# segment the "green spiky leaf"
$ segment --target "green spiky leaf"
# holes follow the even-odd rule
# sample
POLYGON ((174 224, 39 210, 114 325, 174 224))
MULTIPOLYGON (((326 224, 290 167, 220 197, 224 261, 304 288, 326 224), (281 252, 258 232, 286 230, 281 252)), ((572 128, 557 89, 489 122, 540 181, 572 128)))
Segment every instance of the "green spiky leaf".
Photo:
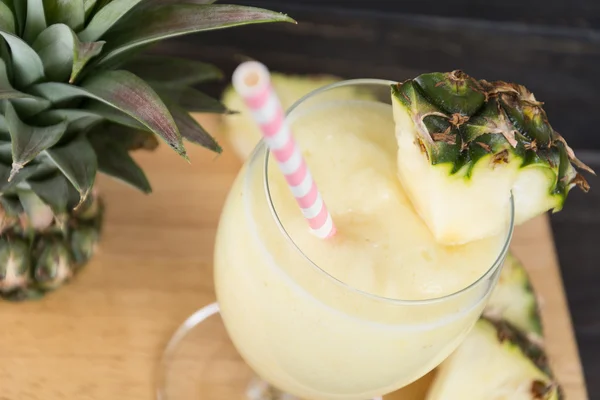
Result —
POLYGON ((5 40, 0 40, 0 58, 4 61, 8 78, 10 82, 13 82, 14 75, 14 71, 12 59, 11 51, 9 46, 5 40))
POLYGON ((142 55, 128 62, 124 65, 124 69, 128 70, 139 76, 146 81, 159 83, 171 87, 185 87, 205 82, 223 79, 223 72, 213 65, 193 60, 171 57, 148 55, 142 55))
POLYGON ((56 144, 67 128, 67 123, 63 122, 53 125, 45 127, 36 127, 27 125, 20 120, 12 104, 7 103, 5 109, 6 120, 11 137, 12 153, 12 167, 11 178, 24 166, 33 159, 41 152, 56 144))
POLYGON ((15 109, 20 116, 26 118, 39 114, 41 112, 50 108, 51 104, 48 100, 41 98, 33 96, 28 96, 26 97, 10 99, 15 109))
POLYGON ((96 41, 101 38, 106 32, 130 10, 142 0, 113 0, 97 12, 84 30, 79 33, 79 38, 83 41, 96 41))
POLYGON ((85 110, 89 112, 99 116, 106 120, 122 125, 132 128, 143 130, 148 130, 148 128, 138 121, 127 114, 113 107, 111 107, 103 103, 93 102, 85 107, 85 110))
POLYGON ((43 0, 47 22, 49 26, 54 24, 63 23, 67 25, 76 31, 80 30, 84 24, 85 20, 85 13, 84 0, 43 0))
POLYGON ((98 167, 100 171, 112 177, 120 180, 140 190, 145 193, 151 193, 151 187, 143 171, 130 156, 126 147, 118 141, 110 140, 110 136, 103 132, 98 132, 94 135, 90 135, 90 141, 98 157, 98 167))
POLYGON ((6 3, 0 2, 0 29, 9 33, 14 34, 16 28, 14 16, 10 8, 6 3))
POLYGON ((21 169, 18 174, 11 179, 11 168, 3 164, 0 164, 0 194, 4 195, 6 193, 16 188, 18 184, 28 179, 34 175, 40 169, 39 165, 28 165, 21 169))
POLYGON ((4 60, 0 59, 0 99, 8 99, 28 97, 28 95, 13 88, 10 82, 8 75, 7 69, 4 60))
POLYGON ((85 18, 87 19, 92 12, 94 11, 94 7, 96 6, 97 0, 84 0, 84 8, 85 18))
POLYGON ((39 55, 43 63, 46 75, 50 80, 62 82, 69 80, 72 84, 85 65, 89 60, 100 53, 105 42, 96 42, 84 43, 80 42, 76 34, 71 28, 64 24, 54 24, 43 31, 33 44, 33 48, 39 55))
POLYGON ((83 118, 95 118, 101 121, 102 117, 91 111, 83 109, 54 109, 43 112, 36 117, 36 121, 45 124, 51 124, 57 121, 65 121, 70 124, 83 118))
POLYGON ((17 196, 2 195, 0 198, 0 203, 4 210, 7 214, 13 216, 17 216, 24 211, 17 196))
POLYGON ((97 169, 97 159, 94 150, 87 139, 82 136, 63 146, 56 146, 50 149, 46 150, 46 153, 52 161, 75 188, 79 192, 80 198, 79 205, 86 199, 93 186, 95 180, 97 169))
POLYGON ((20 36, 24 29, 26 17, 26 8, 27 4, 26 1, 20 0, 0 0, 13 11, 13 15, 15 19, 15 29, 14 33, 18 36, 20 36))
POLYGON ((15 75, 17 87, 26 87, 43 79, 44 75, 44 69, 42 61, 35 51, 26 43, 22 39, 7 32, 0 31, 0 35, 2 35, 7 42, 10 48, 12 56, 12 61, 15 68, 19 73, 15 75))
MULTIPOLYGON (((41 0, 27 0, 27 16, 23 36, 28 43, 32 43, 37 37, 46 27, 46 21, 44 12, 43 1, 41 0)), ((24 1, 26 0, 19 0, 24 1)))
POLYGON ((50 206, 55 214, 61 214, 66 212, 68 196, 68 186, 69 184, 66 178, 62 174, 58 173, 53 176, 53 177, 39 181, 33 180, 29 180, 28 183, 32 191, 47 204, 50 206))
POLYGON ((101 41, 93 42, 80 42, 76 35, 74 35, 75 46, 75 50, 73 66, 71 74, 69 79, 69 83, 74 83, 85 66, 90 60, 100 54, 105 43, 106 42, 101 41))
POLYGON ((104 136, 108 140, 112 142, 118 142, 120 146, 130 151, 142 149, 151 151, 156 149, 158 147, 159 143, 155 135, 150 132, 144 131, 129 127, 112 123, 108 123, 91 133, 91 134, 99 135, 98 130, 101 130, 100 135, 104 136))
POLYGON ((181 88, 158 85, 159 86, 153 86, 158 94, 164 99, 167 98, 180 106, 186 110, 192 112, 215 113, 221 114, 230 112, 221 102, 191 87, 185 87, 181 88))
POLYGON ((222 148, 210 134, 184 109, 173 103, 167 103, 170 111, 181 133, 182 137, 193 143, 198 144, 210 150, 218 153, 222 153, 222 148))
POLYGON ((277 22, 296 22, 284 14, 252 7, 229 5, 216 5, 176 4, 158 1, 155 6, 143 7, 130 13, 116 24, 104 38, 108 43, 105 56, 101 59, 99 66, 123 52, 139 46, 165 39, 192 33, 256 23, 277 22))
POLYGON ((83 96, 95 99, 103 102, 122 111, 138 121, 160 137, 179 154, 186 158, 185 151, 180 134, 173 118, 159 96, 142 80, 128 71, 116 70, 118 71, 104 71, 83 82, 80 88, 75 86, 51 82, 37 85, 31 90, 48 99, 54 103, 76 97, 83 96))

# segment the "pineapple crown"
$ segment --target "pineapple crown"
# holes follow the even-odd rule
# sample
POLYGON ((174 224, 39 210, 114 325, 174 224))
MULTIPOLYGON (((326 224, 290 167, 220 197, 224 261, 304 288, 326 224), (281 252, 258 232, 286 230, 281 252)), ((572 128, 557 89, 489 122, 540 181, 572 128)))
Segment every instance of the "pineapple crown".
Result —
POLYGON ((192 87, 196 84, 221 78, 222 74, 215 66, 191 60, 138 54, 150 45, 164 39, 191 33, 250 24, 293 20, 282 14, 253 7, 214 4, 212 0, 0 0, 0 154, 0 201, 6 214, 34 214, 45 208, 57 217, 86 203, 98 170, 148 193, 152 190, 143 172, 128 153, 139 148, 152 149, 158 145, 157 136, 187 160, 183 139, 217 152, 222 151, 215 140, 190 116, 189 111, 219 113, 228 112, 222 104, 192 87))

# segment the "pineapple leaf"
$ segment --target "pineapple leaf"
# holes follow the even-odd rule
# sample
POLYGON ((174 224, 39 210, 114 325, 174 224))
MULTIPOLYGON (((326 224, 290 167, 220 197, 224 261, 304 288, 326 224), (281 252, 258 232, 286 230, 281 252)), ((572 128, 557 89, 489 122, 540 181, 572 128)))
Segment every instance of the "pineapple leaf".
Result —
POLYGON ((81 136, 64 146, 57 146, 46 150, 46 153, 52 161, 60 170, 63 174, 71 183, 79 193, 80 199, 78 206, 84 202, 93 186, 97 171, 97 159, 93 148, 85 136, 81 136))
MULTIPOLYGON (((27 0, 27 14, 26 21, 24 29, 23 37, 28 43, 32 43, 37 37, 46 27, 46 22, 44 13, 43 0, 27 0)), ((19 0, 24 1, 26 0, 19 0)))
POLYGON ((15 98, 10 100, 12 104, 19 115, 26 118, 36 115, 41 112, 51 107, 51 103, 47 100, 42 98, 31 96, 27 96, 22 98, 15 98))
POLYGON ((97 0, 84 0, 84 8, 85 18, 87 19, 89 16, 93 11, 97 0))
POLYGON ((198 144, 208 149, 217 153, 222 153, 222 148, 216 141, 186 110, 175 104, 169 102, 167 105, 177 124, 182 136, 189 141, 193 143, 198 144))
POLYGON ((95 150, 98 158, 98 167, 100 171, 112 177, 120 180, 140 190, 145 193, 152 193, 151 186, 146 177, 143 171, 130 156, 127 149, 123 144, 116 141, 111 141, 108 135, 104 132, 98 131, 95 135, 90 135, 90 142, 95 150))
MULTIPOLYGON (((17 197, 4 195, 0 197, 0 203, 5 212, 12 216, 17 216, 24 211, 20 202, 17 197)), ((2 176, 2 172, 0 172, 0 176, 2 176)))
POLYGON ((101 135, 106 137, 106 140, 113 142, 118 142, 120 146, 130 151, 142 149, 147 150, 155 150, 159 144, 158 140, 155 135, 149 132, 127 127, 122 125, 118 125, 113 123, 108 123, 108 124, 91 132, 90 135, 101 135), (101 133, 97 132, 101 129, 101 133))
POLYGON ((57 173, 53 177, 46 179, 37 181, 35 180, 28 180, 28 183, 32 191, 47 204, 50 206, 55 214, 61 214, 65 212, 67 207, 68 193, 68 182, 64 175, 57 173))
POLYGON ((14 89, 11 84, 9 78, 6 64, 4 60, 0 59, 0 99, 6 99, 27 97, 30 96, 26 94, 14 89))
POLYGON ((143 7, 128 14, 126 18, 120 20, 106 36, 107 46, 107 52, 100 60, 98 65, 102 65, 121 53, 135 47, 165 39, 192 33, 249 24, 272 22, 296 22, 284 14, 252 7, 229 5, 219 5, 177 4, 167 1, 154 1, 155 5, 143 7))
POLYGON ((66 24, 54 24, 45 29, 37 38, 33 44, 32 47, 37 53, 42 61, 46 77, 50 80, 55 81, 66 81, 70 75, 72 70, 74 54, 74 42, 71 29, 66 24))
POLYGON ((32 160, 41 152, 56 144, 66 130, 67 126, 67 122, 62 122, 55 125, 44 127, 36 127, 27 125, 20 120, 14 108, 10 102, 7 102, 5 108, 6 121, 11 138, 12 152, 12 168, 10 180, 14 177, 23 166, 32 160))
POLYGON ((80 42, 78 38, 74 35, 75 46, 74 61, 72 70, 71 75, 69 79, 69 83, 74 83, 86 64, 94 57, 100 54, 105 43, 106 42, 101 41, 93 42, 80 42))
POLYGON ((9 82, 13 82, 14 70, 12 62, 12 58, 9 46, 5 40, 0 40, 0 58, 4 61, 7 75, 9 82))
POLYGON ((221 114, 230 112, 221 102, 191 87, 180 88, 172 87, 168 87, 165 85, 153 85, 154 89, 163 99, 167 98, 174 102, 183 108, 188 111, 210 113, 216 113, 221 114))
POLYGON ((0 29, 13 34, 15 33, 15 27, 16 29, 15 23, 14 16, 10 8, 6 3, 0 2, 0 29))
POLYGON ((52 124, 57 122, 55 121, 66 121, 70 125, 75 122, 85 118, 92 118, 99 121, 104 118, 90 111, 82 109, 53 109, 41 113, 35 117, 37 123, 45 124, 52 124))
POLYGON ((116 71, 103 71, 84 81, 81 87, 52 82, 39 84, 31 89, 54 103, 81 96, 92 98, 105 103, 127 114, 141 123, 152 132, 158 135, 179 154, 187 159, 181 136, 173 119, 167 108, 159 97, 148 84, 128 71, 118 70, 116 71))
POLYGON ((85 13, 84 0, 43 0, 48 26, 59 23, 64 23, 76 31, 77 31, 83 27, 85 20, 85 13))
POLYGON ((15 74, 16 83, 18 87, 26 87, 44 78, 44 70, 42 61, 35 51, 26 43, 22 39, 7 32, 0 31, 0 35, 2 35, 8 44, 11 50, 13 65, 19 73, 15 74))
POLYGON ((171 86, 188 86, 210 81, 223 79, 223 72, 213 65, 193 60, 171 57, 147 55, 142 55, 126 63, 122 68, 130 71, 139 76, 146 81, 155 82, 171 86))
POLYGON ((86 63, 93 57, 99 54, 105 42, 98 42, 84 43, 80 42, 76 34, 71 28, 64 24, 54 24, 43 31, 32 45, 33 49, 37 52, 43 62, 46 76, 53 81, 68 81, 72 84, 86 63))
POLYGON ((47 228, 51 224, 54 219, 54 214, 49 206, 45 204, 43 200, 38 197, 32 190, 17 190, 17 194, 26 214, 33 227, 40 230, 47 228))
POLYGON ((103 103, 98 102, 94 102, 85 107, 85 110, 96 115, 101 117, 109 121, 117 123, 117 124, 141 130, 148 130, 148 128, 135 119, 121 111, 107 105, 103 103))
POLYGON ((79 33, 79 38, 83 41, 87 41, 89 42, 98 40, 118 21, 130 10, 142 0, 113 0, 96 13, 85 29, 79 33))
POLYGON ((0 194, 4 194, 14 188, 20 183, 26 180, 36 173, 38 169, 38 166, 32 165, 28 165, 21 169, 19 173, 11 179, 11 168, 3 164, 0 164, 0 194))
POLYGON ((26 7, 27 3, 23 0, 0 0, 6 5, 13 11, 13 15, 15 19, 15 29, 14 33, 19 37, 23 31, 25 25, 26 15, 26 7))

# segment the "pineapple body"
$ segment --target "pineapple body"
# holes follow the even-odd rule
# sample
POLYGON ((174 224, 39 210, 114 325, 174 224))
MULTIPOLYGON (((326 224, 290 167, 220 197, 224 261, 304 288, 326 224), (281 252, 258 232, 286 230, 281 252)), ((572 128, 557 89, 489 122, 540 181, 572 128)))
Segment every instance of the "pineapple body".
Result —
POLYGON ((103 218, 103 204, 99 196, 94 192, 84 207, 77 211, 71 212, 64 220, 58 221, 52 220, 48 223, 41 225, 45 218, 42 210, 41 220, 35 221, 26 213, 13 214, 4 208, 1 213, 1 221, 2 236, 0 240, 0 297, 12 301, 18 301, 36 299, 70 281, 88 262, 95 252, 100 238, 103 218))
POLYGON ((293 20, 282 14, 253 7, 170 0, 0 0, 0 297, 10 299, 36 298, 70 280, 92 255, 100 234, 102 207, 94 191, 96 175, 99 171, 146 193, 152 192, 149 181, 130 155, 133 150, 155 148, 161 140, 187 160, 184 141, 200 145, 213 152, 220 152, 221 148, 211 135, 191 116, 190 112, 223 113, 228 111, 221 103, 197 90, 194 85, 222 78, 222 72, 212 65, 193 60, 141 54, 141 50, 163 39, 198 32, 250 24, 293 20))
POLYGON ((523 86, 511 83, 476 80, 460 70, 446 73, 430 73, 392 86, 392 96, 398 148, 398 175, 415 207, 438 241, 450 245, 461 244, 494 235, 504 228, 513 203, 516 224, 520 224, 549 210, 560 211, 569 192, 575 185, 586 191, 590 188, 584 178, 577 172, 576 167, 593 172, 576 158, 564 139, 551 127, 541 103, 523 86))

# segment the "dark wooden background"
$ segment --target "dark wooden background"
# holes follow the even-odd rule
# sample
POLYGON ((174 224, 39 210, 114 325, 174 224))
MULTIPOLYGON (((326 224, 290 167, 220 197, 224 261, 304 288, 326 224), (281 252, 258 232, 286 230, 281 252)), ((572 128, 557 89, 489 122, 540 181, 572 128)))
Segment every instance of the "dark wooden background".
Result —
MULTIPOLYGON (((461 69, 478 78, 516 81, 530 88, 539 100, 544 101, 551 123, 596 171, 600 171, 600 105, 600 0, 397 0, 334 1, 330 0, 232 0, 231 3, 259 6, 287 13, 300 24, 264 24, 214 31, 167 41, 154 50, 163 54, 184 55, 217 64, 229 75, 240 61, 251 58, 264 62, 273 70, 294 73, 330 73, 346 78, 379 78, 401 80, 427 71, 461 69)), ((564 211, 553 216, 552 223, 568 299, 584 366, 590 399, 600 399, 600 224, 600 179, 594 178, 589 180, 593 190, 587 195, 573 192, 564 211)), ((223 87, 225 82, 202 87, 206 91, 218 96, 223 87)))

